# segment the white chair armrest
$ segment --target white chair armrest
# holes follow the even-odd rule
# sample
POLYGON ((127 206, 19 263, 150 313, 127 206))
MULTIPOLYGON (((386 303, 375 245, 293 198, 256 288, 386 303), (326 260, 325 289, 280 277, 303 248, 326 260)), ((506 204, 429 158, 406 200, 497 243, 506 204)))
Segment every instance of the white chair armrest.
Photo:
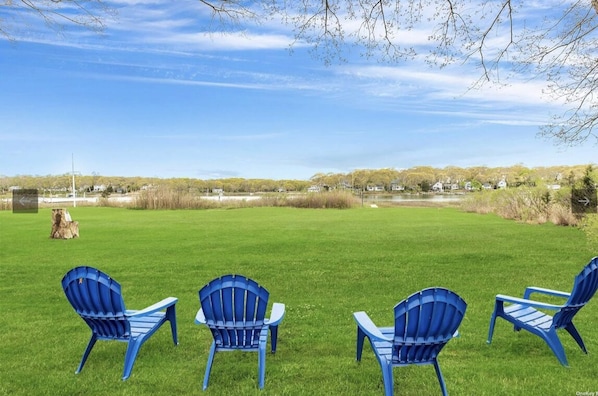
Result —
POLYGON ((168 297, 152 305, 141 310, 130 310, 132 311, 127 310, 126 315, 128 317, 137 317, 149 315, 156 312, 163 310, 171 306, 176 304, 178 302, 178 298, 172 297, 168 297))
POLYGON ((201 325, 202 324, 206 324, 207 322, 204 314, 202 309, 200 308, 197 313, 195 319, 195 324, 201 325))
POLYGON ((532 300, 514 297, 499 294, 496 296, 496 300, 510 303, 523 305, 537 308, 541 308, 555 310, 561 309, 564 306, 560 305, 550 304, 532 300))
POLYGON ((393 338, 384 336, 377 326, 373 322, 365 312, 361 311, 362 312, 356 312, 353 314, 359 328, 369 337, 371 341, 378 341, 376 340, 384 341, 393 342, 393 338))
POLYGON ((281 322, 285 315, 285 304, 279 303, 273 303, 272 310, 270 318, 265 320, 264 323, 269 325, 270 326, 276 326, 281 322))
POLYGON ((529 299, 531 294, 534 293, 539 293, 547 295, 559 297, 568 298, 570 297, 570 293, 561 291, 543 288, 531 286, 532 287, 527 287, 525 291, 524 296, 525 299, 529 299))

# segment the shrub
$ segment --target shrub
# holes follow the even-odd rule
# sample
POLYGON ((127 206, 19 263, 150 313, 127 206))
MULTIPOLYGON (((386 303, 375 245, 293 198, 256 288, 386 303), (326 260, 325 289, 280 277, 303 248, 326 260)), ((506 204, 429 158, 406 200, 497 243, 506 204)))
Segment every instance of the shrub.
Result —
POLYGON ((469 194, 461 203, 461 208, 466 211, 475 213, 484 214, 493 213, 495 205, 492 202, 493 191, 480 191, 480 192, 469 194))
POLYGON ((556 191, 538 187, 520 187, 515 189, 493 190, 472 194, 462 202, 461 207, 466 211, 478 213, 494 213, 504 218, 530 223, 535 223, 539 224, 549 222, 559 225, 576 225, 578 221, 577 217, 571 213, 570 200, 570 191, 565 189, 556 191))
POLYGON ((580 227, 585 233, 588 239, 588 243, 592 246, 598 245, 598 214, 586 214, 583 218, 580 223, 580 227))
POLYGON ((12 210, 12 201, 7 198, 4 198, 0 197, 0 211, 8 210, 12 210))

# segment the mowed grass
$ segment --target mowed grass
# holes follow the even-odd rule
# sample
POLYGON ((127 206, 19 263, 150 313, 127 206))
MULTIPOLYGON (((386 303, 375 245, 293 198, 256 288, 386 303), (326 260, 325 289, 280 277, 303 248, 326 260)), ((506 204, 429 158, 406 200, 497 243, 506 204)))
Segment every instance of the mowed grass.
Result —
MULTIPOLYGON (((525 332, 515 333, 505 321, 498 320, 492 345, 485 344, 495 293, 521 296, 527 284, 569 291, 575 275, 598 252, 578 229, 549 225, 526 225, 488 215, 469 214, 452 208, 362 208, 346 210, 320 210, 281 208, 255 208, 228 210, 148 211, 107 208, 71 208, 71 216, 80 223, 80 238, 72 240, 50 240, 51 218, 48 208, 36 214, 0 213, 0 256, 2 316, 0 323, 0 395, 142 395, 202 394, 201 385, 211 339, 208 329, 192 323, 199 305, 197 292, 208 280, 226 273, 239 273, 253 278, 269 290, 271 302, 285 302, 287 313, 280 327, 277 354, 267 356, 266 385, 263 391, 257 389, 257 355, 253 353, 217 353, 207 395, 383 395, 381 371, 368 344, 361 363, 355 362, 355 325, 351 313, 365 310, 378 325, 392 326, 393 306, 408 295, 425 287, 442 286, 454 290, 469 303, 460 331, 461 337, 450 342, 439 357, 450 395, 574 395, 578 392, 598 391, 598 298, 590 303, 575 319, 589 351, 586 356, 565 331, 561 335, 571 368, 563 368, 542 340, 525 332), (74 374, 91 332, 68 304, 61 287, 61 278, 71 267, 88 264, 107 272, 122 284, 127 308, 140 309, 168 296, 178 297, 177 312, 180 345, 172 345, 169 326, 162 327, 140 350, 130 380, 121 380, 126 345, 114 342, 97 342, 81 374, 74 374)), ((394 368, 395 395, 441 394, 432 366, 394 368)))

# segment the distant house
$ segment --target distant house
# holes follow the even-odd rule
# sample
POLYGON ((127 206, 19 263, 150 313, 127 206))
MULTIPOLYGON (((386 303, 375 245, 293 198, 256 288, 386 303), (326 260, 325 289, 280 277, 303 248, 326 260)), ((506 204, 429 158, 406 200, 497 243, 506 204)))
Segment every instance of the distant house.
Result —
POLYGON ((472 183, 470 182, 466 182, 464 186, 464 189, 467 191, 472 191, 473 189, 472 183))
POLYGON ((320 192, 321 190, 320 186, 311 186, 306 190, 309 192, 320 192))
POLYGON ((443 185, 442 186, 444 191, 452 191, 460 189, 457 183, 453 183, 447 182, 448 183, 443 183, 443 185))
POLYGON ((405 186, 402 184, 401 184, 399 180, 394 180, 393 182, 392 180, 390 187, 391 187, 391 191, 403 191, 405 190, 405 186))
POLYGON ((353 187, 350 183, 346 181, 342 181, 339 187, 343 189, 352 189, 353 187))
POLYGON ((93 192, 102 192, 106 191, 107 187, 103 184, 101 185, 94 185, 93 188, 93 192))
POLYGON ((374 192, 380 192, 385 191, 385 190, 384 186, 379 185, 371 186, 368 185, 367 187, 367 191, 374 192))
POLYGON ((492 184, 488 183, 484 183, 482 186, 483 189, 488 190, 493 189, 493 188, 492 184))
POLYGON ((439 181, 432 186, 432 191, 439 192, 443 192, 444 188, 443 187, 443 183, 439 181))
POLYGON ((222 194, 224 192, 222 188, 213 188, 212 191, 212 193, 222 194))
POLYGON ((506 180, 503 179, 497 183, 497 188, 500 189, 505 189, 507 188, 507 184, 506 180))

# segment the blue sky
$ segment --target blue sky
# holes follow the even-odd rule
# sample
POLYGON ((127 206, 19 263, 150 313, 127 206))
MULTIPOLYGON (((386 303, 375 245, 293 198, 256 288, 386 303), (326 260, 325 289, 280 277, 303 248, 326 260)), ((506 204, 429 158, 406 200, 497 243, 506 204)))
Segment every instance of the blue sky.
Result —
MULTIPOLYGON (((544 83, 521 75, 507 87, 488 86, 481 90, 468 91, 469 85, 481 75, 473 65, 454 65, 438 71, 418 59, 395 65, 380 64, 347 51, 348 62, 325 65, 298 42, 292 53, 287 50, 294 37, 289 28, 271 23, 258 27, 247 26, 243 34, 207 34, 208 10, 195 1, 181 2, 123 0, 112 2, 119 9, 117 18, 109 22, 103 35, 75 28, 59 33, 25 14, 12 15, 7 7, 0 7, 0 18, 14 22, 13 42, 0 37, 0 175, 42 175, 69 173, 73 155, 76 171, 85 174, 152 177, 308 179, 317 173, 346 173, 356 169, 405 168, 416 166, 508 166, 519 164, 530 167, 597 163, 596 148, 591 142, 571 149, 537 138, 538 127, 564 108, 543 95, 544 83)), ((413 45, 425 45, 425 33, 414 31, 402 38, 413 45)))

